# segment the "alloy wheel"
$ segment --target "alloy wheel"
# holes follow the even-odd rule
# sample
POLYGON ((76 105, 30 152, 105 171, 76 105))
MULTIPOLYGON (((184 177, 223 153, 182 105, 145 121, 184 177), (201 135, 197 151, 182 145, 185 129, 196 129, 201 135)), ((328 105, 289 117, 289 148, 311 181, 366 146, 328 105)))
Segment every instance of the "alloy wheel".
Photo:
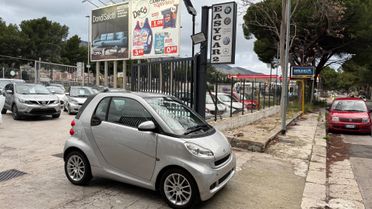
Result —
POLYGON ((164 192, 166 196, 167 199, 173 204, 178 206, 182 206, 188 204, 192 196, 192 190, 190 182, 188 181, 186 177, 178 173, 175 173, 168 175, 164 182, 164 192))
POLYGON ((69 176, 72 180, 77 182, 82 180, 83 176, 84 178, 85 170, 85 165, 83 160, 80 156, 76 155, 71 155, 68 160, 67 163, 67 172, 69 176))

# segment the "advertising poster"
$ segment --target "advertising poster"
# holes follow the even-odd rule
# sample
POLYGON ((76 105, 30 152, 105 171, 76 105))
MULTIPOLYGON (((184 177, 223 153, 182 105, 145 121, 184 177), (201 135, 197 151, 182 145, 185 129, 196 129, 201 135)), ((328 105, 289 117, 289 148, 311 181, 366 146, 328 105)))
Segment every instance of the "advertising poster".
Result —
POLYGON ((212 6, 212 18, 211 41, 211 63, 216 64, 235 64, 236 26, 236 17, 237 13, 236 8, 237 6, 235 2, 229 2, 231 3, 217 4, 212 6))
POLYGON ((180 48, 180 11, 179 0, 131 0, 131 12, 130 16, 131 20, 131 42, 130 40, 131 48, 131 58, 134 59, 157 58, 162 57, 170 57, 179 56, 180 48))
POLYGON ((129 39, 128 35, 129 23, 129 6, 127 2, 122 4, 117 4, 110 6, 93 10, 92 9, 91 22, 92 25, 91 30, 91 60, 94 61, 121 60, 129 59, 129 39))

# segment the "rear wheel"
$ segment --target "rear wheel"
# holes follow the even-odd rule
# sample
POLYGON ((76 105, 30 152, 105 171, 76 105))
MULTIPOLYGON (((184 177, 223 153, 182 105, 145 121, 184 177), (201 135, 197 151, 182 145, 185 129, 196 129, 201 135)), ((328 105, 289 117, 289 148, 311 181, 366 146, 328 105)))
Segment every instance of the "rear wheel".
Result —
POLYGON ((16 105, 14 104, 12 107, 12 116, 14 120, 19 120, 20 118, 20 116, 16 105))
POLYGON ((183 170, 177 168, 175 169, 171 169, 165 172, 162 177, 160 185, 160 190, 161 194, 167 203, 171 208, 181 209, 190 208, 200 201, 199 200, 198 192, 196 184, 192 176, 183 170))
POLYGON ((85 155, 79 151, 71 151, 73 152, 68 153, 65 162, 65 173, 68 179, 72 184, 79 185, 86 185, 91 180, 92 176, 89 162, 85 155))

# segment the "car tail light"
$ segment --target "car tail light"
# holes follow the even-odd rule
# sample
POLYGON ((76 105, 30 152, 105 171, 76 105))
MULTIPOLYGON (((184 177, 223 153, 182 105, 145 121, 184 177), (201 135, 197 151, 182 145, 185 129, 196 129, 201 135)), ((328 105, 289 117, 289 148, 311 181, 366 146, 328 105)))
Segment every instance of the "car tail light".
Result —
POLYGON ((75 134, 75 132, 73 128, 71 128, 69 132, 71 136, 75 134))
POLYGON ((75 120, 72 120, 71 122, 71 126, 74 127, 76 124, 75 120))

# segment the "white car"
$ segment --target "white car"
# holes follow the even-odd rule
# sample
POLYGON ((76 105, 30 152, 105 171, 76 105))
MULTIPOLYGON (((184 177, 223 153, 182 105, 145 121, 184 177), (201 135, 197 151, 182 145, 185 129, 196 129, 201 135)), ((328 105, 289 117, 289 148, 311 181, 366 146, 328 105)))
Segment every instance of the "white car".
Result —
POLYGON ((240 102, 230 95, 226 93, 217 93, 217 97, 220 102, 226 106, 226 113, 228 114, 230 113, 230 109, 232 109, 232 113, 234 113, 241 112, 243 109, 244 108, 243 103, 240 102), (231 102, 232 100, 232 104, 231 102))
POLYGON ((214 99, 212 99, 211 94, 210 96, 207 92, 206 99, 206 115, 205 113, 206 119, 209 119, 215 117, 215 114, 217 114, 217 116, 221 118, 224 113, 225 115, 227 109, 225 105, 221 104, 221 102, 217 101, 217 109, 215 103, 214 104, 214 99))
POLYGON ((50 92, 58 97, 60 102, 61 108, 61 110, 64 110, 65 104, 67 101, 67 96, 66 96, 64 91, 61 87, 55 86, 46 86, 46 87, 50 92))

